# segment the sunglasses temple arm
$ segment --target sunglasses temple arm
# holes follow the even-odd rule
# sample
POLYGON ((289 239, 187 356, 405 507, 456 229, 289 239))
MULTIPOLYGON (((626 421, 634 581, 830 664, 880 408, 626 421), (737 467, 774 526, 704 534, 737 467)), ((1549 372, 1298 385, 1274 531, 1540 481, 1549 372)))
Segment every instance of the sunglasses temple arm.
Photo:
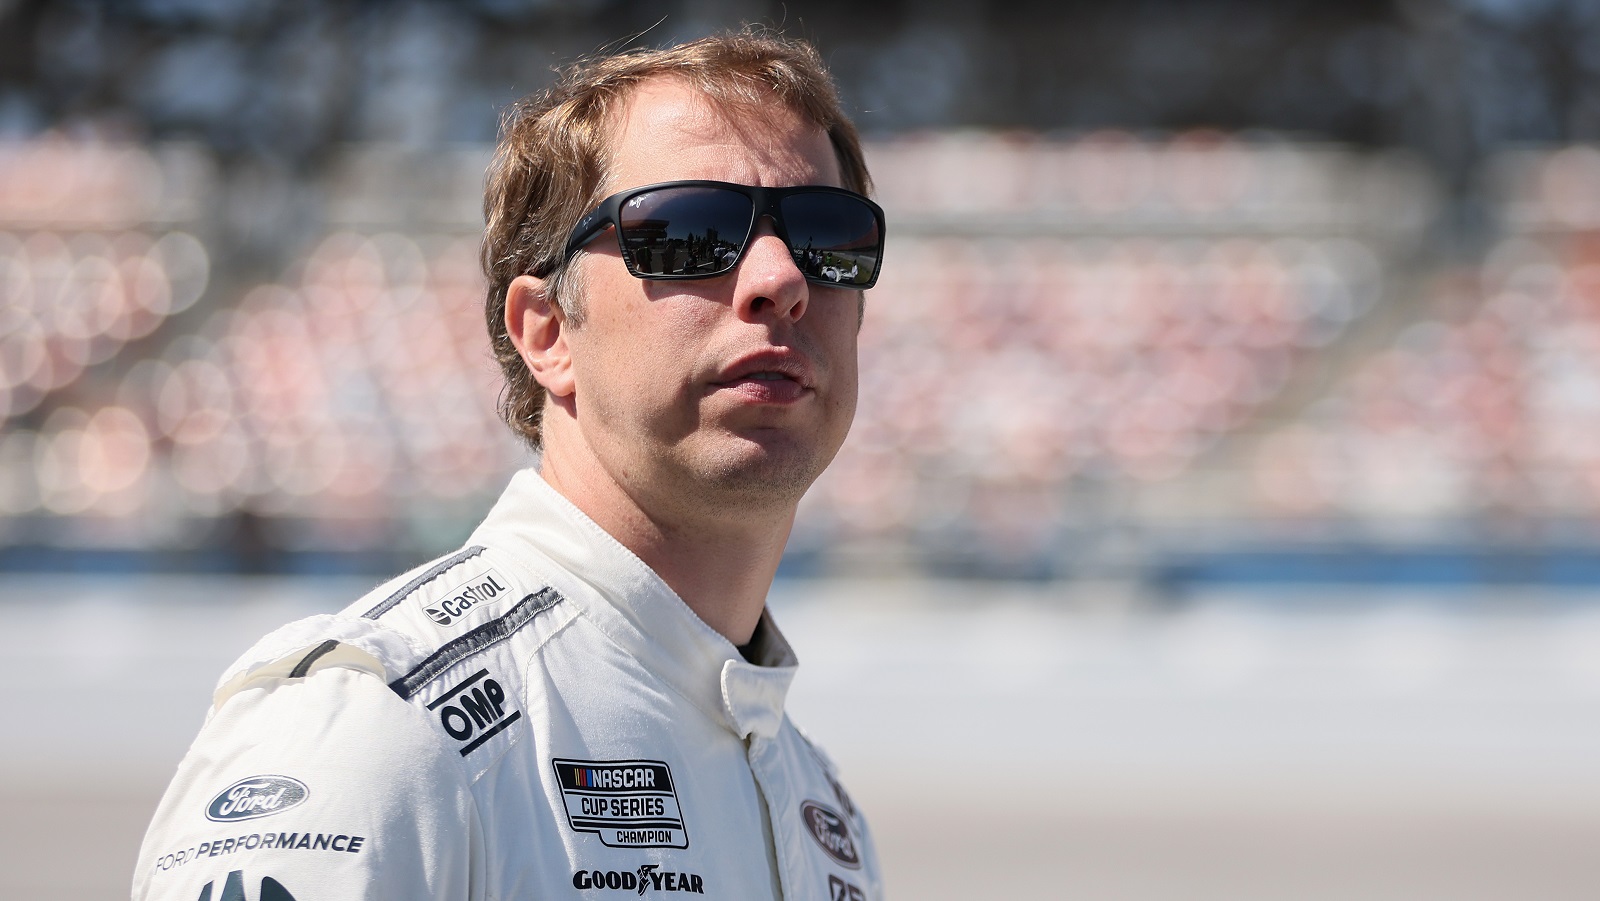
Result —
POLYGON ((608 216, 596 214, 583 218, 574 230, 563 252, 563 262, 570 260, 576 252, 591 241, 612 222, 608 216))

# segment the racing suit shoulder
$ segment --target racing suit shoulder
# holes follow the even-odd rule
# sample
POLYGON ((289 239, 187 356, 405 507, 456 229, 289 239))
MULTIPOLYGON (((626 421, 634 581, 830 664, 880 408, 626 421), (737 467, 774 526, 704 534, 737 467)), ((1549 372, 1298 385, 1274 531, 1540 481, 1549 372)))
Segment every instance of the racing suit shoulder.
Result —
POLYGON ((507 637, 528 638, 530 624, 561 598, 520 568, 479 546, 422 566, 385 583, 339 613, 313 616, 283 626, 258 641, 221 675, 204 726, 180 766, 147 832, 134 881, 134 899, 270 897, 267 879, 280 897, 300 897, 308 886, 320 897, 392 898, 481 897, 485 838, 473 784, 527 733, 520 720, 521 664, 507 637))
POLYGON ((468 778, 426 720, 357 657, 355 667, 335 662, 341 648, 336 645, 313 656, 330 662, 279 678, 257 677, 242 685, 213 710, 161 802, 142 846, 132 896, 136 899, 269 898, 269 881, 281 897, 394 898, 475 897, 472 877, 482 838, 468 778))
POLYGON ((525 563, 481 545, 475 545, 417 567, 382 584, 337 614, 317 614, 288 624, 263 637, 223 673, 213 694, 213 713, 241 689, 337 666, 364 671, 391 683, 397 693, 409 698, 405 685, 417 683, 424 672, 437 676, 442 662, 493 649, 512 625, 519 627, 563 599, 539 574, 527 571, 525 563))

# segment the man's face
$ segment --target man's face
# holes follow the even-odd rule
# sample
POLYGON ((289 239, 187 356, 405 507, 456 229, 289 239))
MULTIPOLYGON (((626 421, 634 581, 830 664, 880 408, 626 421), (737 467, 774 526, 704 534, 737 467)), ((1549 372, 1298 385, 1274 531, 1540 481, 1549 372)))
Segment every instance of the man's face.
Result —
MULTIPOLYGON (((769 221, 763 218, 734 272, 705 280, 645 281, 629 275, 610 231, 593 241, 578 262, 584 294, 582 325, 565 330, 571 357, 579 448, 547 447, 546 453, 585 452, 647 512, 672 504, 794 503, 831 460, 846 435, 855 410, 860 292, 807 283, 769 221)), ((840 186, 839 162, 826 135, 780 105, 766 108, 756 118, 731 117, 711 107, 696 90, 675 79, 657 79, 638 86, 616 124, 610 173, 603 195, 664 180, 705 179, 773 187, 812 184, 840 186)))

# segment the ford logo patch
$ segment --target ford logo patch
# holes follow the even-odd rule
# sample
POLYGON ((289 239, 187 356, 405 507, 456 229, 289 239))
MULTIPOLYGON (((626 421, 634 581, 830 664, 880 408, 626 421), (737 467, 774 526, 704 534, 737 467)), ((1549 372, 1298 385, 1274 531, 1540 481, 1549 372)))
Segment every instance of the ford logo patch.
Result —
POLYGON ((810 834, 832 859, 846 867, 854 869, 861 867, 861 860, 845 819, 832 809, 813 801, 805 801, 801 808, 802 818, 810 834))
POLYGON ((293 778, 276 775, 260 775, 238 781, 218 794, 207 807, 206 818, 218 822, 229 822, 259 818, 282 812, 303 802, 310 794, 305 784, 293 778))

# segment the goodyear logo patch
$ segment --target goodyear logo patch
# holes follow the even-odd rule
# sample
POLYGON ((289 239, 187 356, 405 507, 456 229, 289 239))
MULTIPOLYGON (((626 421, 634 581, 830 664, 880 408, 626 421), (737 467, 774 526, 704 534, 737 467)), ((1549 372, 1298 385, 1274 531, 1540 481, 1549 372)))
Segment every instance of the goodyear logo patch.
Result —
POLYGON ((555 758, 552 762, 564 799, 569 824, 574 831, 596 834, 607 847, 633 848, 669 847, 688 848, 689 841, 669 768, 665 762, 652 760, 592 761, 555 758))

